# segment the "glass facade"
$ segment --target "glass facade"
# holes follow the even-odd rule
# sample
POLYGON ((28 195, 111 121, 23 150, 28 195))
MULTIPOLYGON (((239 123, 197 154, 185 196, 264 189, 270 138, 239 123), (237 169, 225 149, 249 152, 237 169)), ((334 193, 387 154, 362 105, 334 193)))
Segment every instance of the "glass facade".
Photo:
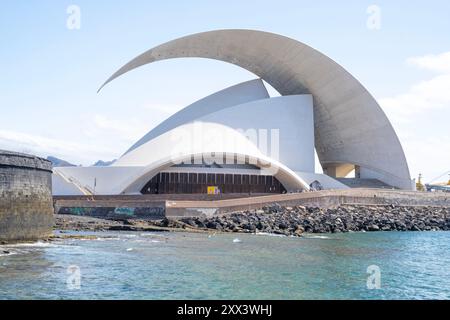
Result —
POLYGON ((215 173, 194 173, 162 172, 153 177, 140 192, 144 194, 183 194, 202 193, 206 194, 208 191, 208 187, 217 187, 220 193, 241 193, 245 194, 252 193, 283 193, 287 191, 275 177, 268 175, 231 174, 215 173))

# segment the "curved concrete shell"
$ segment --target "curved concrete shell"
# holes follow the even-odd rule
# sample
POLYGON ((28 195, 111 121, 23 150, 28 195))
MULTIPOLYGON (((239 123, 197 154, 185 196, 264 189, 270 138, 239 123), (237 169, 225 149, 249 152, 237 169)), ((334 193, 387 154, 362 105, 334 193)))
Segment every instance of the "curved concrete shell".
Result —
POLYGON ((293 171, 280 162, 265 155, 249 140, 242 134, 231 128, 217 123, 201 122, 195 122, 176 127, 141 145, 117 160, 112 166, 104 167, 65 167, 55 168, 55 172, 58 176, 79 189, 78 194, 102 194, 106 195, 119 194, 139 194, 141 190, 150 179, 159 172, 182 162, 190 161, 192 157, 199 157, 211 163, 229 159, 234 161, 236 155, 242 162, 246 160, 260 168, 259 174, 272 175, 278 179, 289 192, 296 192, 302 190, 309 190, 309 185, 293 171))
POLYGON ((208 114, 197 120, 222 124, 245 133, 264 154, 282 163, 294 171, 315 172, 314 141, 313 108, 313 99, 311 95, 290 95, 258 100, 226 108, 216 112, 208 114), (275 117, 274 110, 278 110, 275 117))
MULTIPOLYGON (((251 155, 253 158, 261 168, 258 173, 260 175, 272 175, 279 180, 288 192, 298 192, 304 190, 310 190, 309 185, 297 174, 279 162, 274 160, 259 153, 258 155, 251 155)), ((125 187, 121 193, 126 194, 139 194, 142 189, 149 180, 158 173, 171 167, 174 162, 178 162, 187 161, 194 157, 200 156, 207 161, 214 161, 218 159, 214 158, 207 158, 212 153, 208 152, 203 153, 179 155, 179 157, 171 159, 166 159, 158 164, 153 164, 145 168, 135 176, 132 182, 125 187)), ((229 154, 242 158, 248 157, 248 153, 235 153, 237 152, 228 153, 224 152, 224 155, 229 154)))
POLYGON ((175 128, 180 125, 188 123, 198 119, 204 116, 221 110, 233 106, 257 100, 269 98, 269 95, 263 83, 260 79, 253 80, 238 84, 215 93, 195 102, 179 111, 161 123, 136 142, 125 154, 133 150, 161 134, 175 128))
MULTIPOLYGON (((137 148, 164 133, 184 124, 190 123, 195 121, 217 123, 244 132, 265 155, 279 161, 294 171, 315 172, 313 113, 312 95, 295 95, 270 98, 264 85, 260 79, 255 79, 227 88, 204 98, 184 108, 167 119, 146 134, 123 155, 124 159, 137 148), (273 116, 273 110, 277 110, 277 116, 273 116)), ((120 166, 123 160, 119 159, 112 166, 120 166)))
POLYGON ((314 99, 315 146, 322 166, 328 172, 336 172, 342 166, 355 165, 361 168, 361 173, 402 189, 411 189, 410 174, 402 148, 391 124, 373 97, 353 76, 331 59, 312 48, 298 41, 279 35, 265 32, 249 30, 220 30, 195 34, 165 43, 142 54, 121 68, 107 80, 106 84, 124 73, 146 64, 161 60, 184 57, 201 57, 225 61, 242 67, 254 73, 270 84, 283 95, 312 94, 314 99))

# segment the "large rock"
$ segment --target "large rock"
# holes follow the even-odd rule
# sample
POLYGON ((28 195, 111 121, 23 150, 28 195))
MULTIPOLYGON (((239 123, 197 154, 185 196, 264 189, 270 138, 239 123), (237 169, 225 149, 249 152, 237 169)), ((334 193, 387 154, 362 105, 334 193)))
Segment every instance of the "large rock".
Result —
MULTIPOLYGON (((316 233, 335 233, 353 231, 385 231, 398 230, 402 231, 413 230, 417 231, 422 230, 446 230, 450 229, 450 208, 412 207, 404 207, 387 205, 373 206, 342 206, 328 210, 312 207, 284 207, 276 204, 260 210, 239 212, 228 215, 206 218, 202 218, 205 226, 213 229, 222 228, 228 231, 239 232, 254 232, 259 231, 287 235, 300 236, 303 232, 316 233)), ((200 225, 197 218, 196 223, 200 225)))

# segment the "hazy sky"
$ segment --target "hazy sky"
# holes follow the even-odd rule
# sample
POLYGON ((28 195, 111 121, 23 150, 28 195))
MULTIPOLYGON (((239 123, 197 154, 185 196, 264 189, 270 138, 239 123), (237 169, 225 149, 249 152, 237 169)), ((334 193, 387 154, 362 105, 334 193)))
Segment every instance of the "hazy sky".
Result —
POLYGON ((404 147, 412 177, 421 172, 428 181, 450 169, 450 1, 344 1, 292 1, 117 1, 58 1, 50 0, 4 1, 0 5, 0 64, 1 68, 0 103, 0 148, 35 153, 42 156, 53 155, 78 164, 88 165, 99 159, 108 160, 119 157, 129 146, 157 124, 181 108, 211 93, 237 83, 255 78, 253 74, 230 64, 204 59, 183 59, 163 61, 141 68, 115 81, 97 95, 96 90, 116 69, 140 53, 163 42, 192 33, 225 28, 242 28, 264 30, 289 36, 312 46, 335 60, 360 80, 379 102, 389 117, 404 147), (77 5, 81 12, 80 29, 67 28, 69 5, 77 5), (367 9, 374 4, 381 10, 380 20, 374 20, 374 11, 367 9))

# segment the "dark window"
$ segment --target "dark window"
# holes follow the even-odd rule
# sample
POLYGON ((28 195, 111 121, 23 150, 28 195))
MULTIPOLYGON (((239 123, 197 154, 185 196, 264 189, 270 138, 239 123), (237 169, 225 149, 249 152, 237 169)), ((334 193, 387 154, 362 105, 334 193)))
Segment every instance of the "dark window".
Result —
POLYGON ((224 174, 217 174, 216 177, 216 183, 219 184, 223 184, 225 183, 225 179, 224 174))
POLYGON ((192 184, 196 184, 198 183, 197 178, 197 174, 195 173, 189 173, 189 183, 192 184))
POLYGON ((204 173, 199 173, 198 176, 198 183, 201 184, 205 184, 206 182, 206 174, 204 173))
POLYGON ((216 183, 215 180, 216 180, 215 178, 215 174, 207 174, 207 183, 211 185, 215 184, 216 183))
POLYGON ((259 176, 258 177, 258 185, 265 185, 265 176, 261 175, 259 176))
POLYGON ((179 183, 179 174, 177 173, 170 173, 170 182, 173 183, 179 183))
POLYGON ((226 174, 225 177, 225 184, 230 184, 230 185, 234 183, 233 180, 233 175, 231 174, 226 174))

